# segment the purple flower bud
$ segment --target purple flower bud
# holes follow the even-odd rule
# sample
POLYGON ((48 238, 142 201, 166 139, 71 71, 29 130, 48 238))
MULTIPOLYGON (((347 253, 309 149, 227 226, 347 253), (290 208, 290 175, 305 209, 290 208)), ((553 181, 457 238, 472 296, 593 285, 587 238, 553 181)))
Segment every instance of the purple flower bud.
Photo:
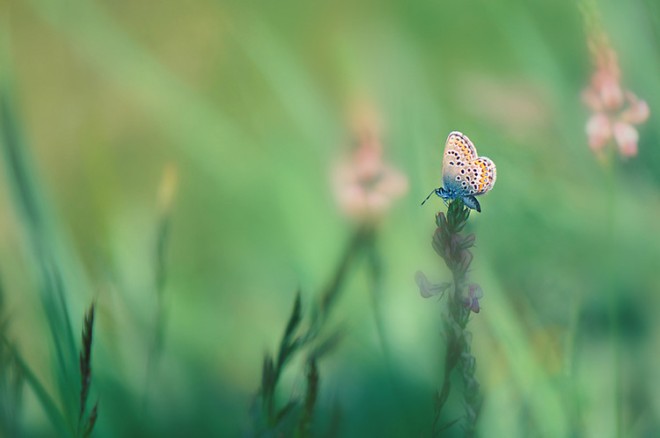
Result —
POLYGON ((463 302, 464 306, 470 310, 475 313, 480 313, 480 308, 479 299, 483 298, 483 292, 480 286, 476 283, 472 283, 468 285, 468 296, 464 298, 463 302))
POLYGON ((461 245, 462 248, 465 249, 469 248, 473 246, 476 239, 476 236, 472 233, 463 238, 461 245))
POLYGON ((463 238, 458 234, 452 234, 450 238, 450 248, 451 246, 452 253, 456 253, 462 246, 463 238))
POLYGON ((445 244, 444 246, 444 240, 441 233, 437 230, 435 234, 434 233, 432 244, 437 254, 443 257, 444 257, 445 252, 444 251, 445 244))
POLYGON ((460 260, 459 265, 462 272, 463 272, 467 271, 472 261, 473 257, 472 253, 469 250, 465 249, 461 251, 460 256, 460 260))

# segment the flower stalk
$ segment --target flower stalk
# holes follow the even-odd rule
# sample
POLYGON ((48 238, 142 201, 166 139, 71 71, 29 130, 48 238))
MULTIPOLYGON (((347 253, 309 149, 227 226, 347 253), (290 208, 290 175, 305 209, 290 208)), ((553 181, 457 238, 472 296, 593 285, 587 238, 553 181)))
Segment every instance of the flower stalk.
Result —
POLYGON ((450 202, 446 216, 442 211, 436 215, 436 230, 433 236, 433 247, 452 273, 452 282, 433 286, 422 273, 418 273, 417 280, 423 297, 447 294, 447 305, 444 317, 444 334, 446 340, 442 383, 435 399, 435 411, 431 436, 439 436, 442 431, 459 421, 455 420, 447 424, 441 425, 442 412, 449 398, 451 390, 451 377, 454 372, 460 372, 463 385, 463 402, 465 409, 465 415, 463 419, 463 426, 466 437, 474 435, 481 405, 479 385, 475 375, 476 369, 476 360, 471 352, 471 334, 466 328, 472 313, 480 313, 479 300, 482 296, 482 291, 478 284, 468 282, 468 273, 473 257, 470 250, 475 244, 475 234, 464 235, 462 232, 466 225, 471 210, 459 199, 450 202))
POLYGON ((263 362, 261 387, 257 395, 257 401, 261 403, 261 410, 253 412, 257 433, 263 430, 270 434, 302 437, 311 436, 313 427, 313 417, 320 386, 319 360, 334 348, 343 336, 339 329, 326 334, 326 326, 343 289, 350 271, 363 256, 366 260, 370 275, 373 281, 372 294, 377 329, 383 352, 387 355, 383 326, 377 309, 383 278, 383 271, 380 258, 376 249, 376 234, 379 223, 383 220, 395 201, 407 191, 408 183, 407 178, 384 160, 383 147, 380 138, 380 127, 375 114, 370 108, 354 117, 354 137, 356 146, 346 158, 332 168, 332 182, 339 211, 355 224, 355 230, 327 286, 321 291, 316 305, 312 307, 308 317, 303 314, 299 293, 296 298, 291 315, 276 355, 267 354, 263 362), (295 398, 280 409, 276 402, 276 389, 283 371, 293 358, 303 352, 306 356, 306 395, 299 399, 295 398))

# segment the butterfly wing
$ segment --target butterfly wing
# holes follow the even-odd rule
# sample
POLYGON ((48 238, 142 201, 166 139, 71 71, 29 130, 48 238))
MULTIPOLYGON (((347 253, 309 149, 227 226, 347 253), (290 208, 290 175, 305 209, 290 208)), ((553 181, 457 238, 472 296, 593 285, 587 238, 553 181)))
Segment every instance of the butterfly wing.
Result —
POLYGON ((463 178, 463 182, 467 182, 467 194, 475 196, 481 195, 492 189, 496 180, 496 167, 492 160, 486 157, 479 157, 465 167, 465 174, 461 175, 463 178))
POLYGON ((477 159, 477 152, 475 147, 467 136, 457 131, 450 133, 446 141, 443 159, 443 164, 442 171, 444 188, 455 194, 457 197, 468 195, 471 188, 466 178, 468 168, 473 161, 477 159))

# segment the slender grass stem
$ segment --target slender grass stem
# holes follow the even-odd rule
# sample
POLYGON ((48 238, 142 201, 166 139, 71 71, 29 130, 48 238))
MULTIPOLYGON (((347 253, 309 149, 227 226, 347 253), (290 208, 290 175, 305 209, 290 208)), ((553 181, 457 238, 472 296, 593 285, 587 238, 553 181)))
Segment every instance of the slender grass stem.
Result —
POLYGON ((155 264, 154 268, 155 272, 155 285, 156 305, 153 338, 148 350, 144 393, 143 400, 143 409, 147 409, 147 401, 155 375, 159 359, 162 353, 166 320, 166 311, 164 299, 164 295, 167 277, 166 260, 167 246, 169 236, 170 220, 169 214, 165 213, 159 220, 156 235, 156 242, 154 256, 155 264))
POLYGON ((374 229, 370 226, 362 226, 356 230, 344 253, 330 282, 321 294, 320 307, 318 315, 318 323, 322 325, 327 319, 333 306, 337 299, 344 283, 349 269, 360 252, 373 237, 374 229))
POLYGON ((405 402, 405 395, 403 389, 398 385, 398 380, 394 378, 394 369, 392 355, 386 333, 382 307, 384 290, 384 276, 383 261, 377 247, 376 240, 372 239, 366 244, 366 255, 368 268, 371 279, 370 297, 372 305, 371 308, 378 340, 383 356, 384 365, 390 377, 390 382, 394 397, 398 406, 398 410, 404 415, 408 424, 411 424, 413 417, 410 412, 409 404, 405 402))
POLYGON ((63 437, 72 432, 66 420, 62 415, 55 402, 41 382, 30 368, 11 342, 2 334, 2 341, 10 352, 18 368, 24 377, 28 385, 34 392, 38 400, 58 434, 63 437))
POLYGON ((0 81, 0 147, 5 159, 8 183, 12 189, 15 204, 22 217, 26 236, 32 251, 39 280, 39 296, 48 324, 55 349, 55 354, 58 365, 57 372, 57 380, 60 400, 65 413, 64 418, 72 434, 77 424, 77 404, 76 395, 70 388, 75 387, 77 356, 71 321, 68 313, 67 294, 69 290, 65 281, 65 264, 57 236, 48 220, 48 209, 36 177, 33 175, 26 142, 14 102, 11 96, 9 78, 2 77, 0 81))
POLYGON ((299 327, 303 318, 300 294, 297 295, 292 312, 281 340, 279 348, 276 356, 266 355, 263 362, 261 387, 259 393, 262 414, 265 419, 267 428, 274 432, 280 426, 282 421, 297 405, 298 401, 291 401, 281 409, 276 406, 276 390, 281 376, 288 363, 305 348, 313 345, 307 361, 307 377, 308 389, 296 430, 298 436, 309 436, 314 408, 318 393, 319 379, 318 360, 335 346, 340 338, 340 333, 336 333, 319 342, 319 338, 328 320, 345 284, 348 273, 360 253, 373 238, 373 228, 364 226, 357 229, 347 246, 328 284, 322 291, 318 305, 314 307, 306 330, 300 331, 299 327))
MULTIPOLYGON (((616 288, 610 287, 608 295, 608 315, 610 326, 610 336, 613 372, 614 404, 614 416, 616 436, 621 438, 623 434, 622 366, 619 319, 617 305, 618 297, 616 288)), ((609 247, 607 253, 607 270, 609 278, 608 285, 614 285, 616 263, 616 243, 615 239, 616 233, 616 201, 617 177, 615 165, 615 161, 610 159, 605 168, 607 179, 608 192, 607 215, 607 231, 609 247)))

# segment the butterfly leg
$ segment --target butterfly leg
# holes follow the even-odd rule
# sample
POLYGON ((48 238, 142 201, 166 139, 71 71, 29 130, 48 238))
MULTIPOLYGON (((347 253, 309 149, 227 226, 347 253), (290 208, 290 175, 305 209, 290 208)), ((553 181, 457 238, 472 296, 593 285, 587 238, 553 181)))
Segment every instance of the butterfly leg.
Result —
MULTIPOLYGON (((427 201, 434 193, 438 196, 444 199, 445 199, 443 196, 442 188, 437 188, 431 191, 431 192, 424 200, 421 204, 422 205, 424 205, 427 201)), ((445 203, 446 205, 446 200, 445 203)))
POLYGON ((428 200, 435 192, 438 189, 434 189, 434 190, 430 192, 428 196, 425 198, 421 204, 423 206, 428 200))

